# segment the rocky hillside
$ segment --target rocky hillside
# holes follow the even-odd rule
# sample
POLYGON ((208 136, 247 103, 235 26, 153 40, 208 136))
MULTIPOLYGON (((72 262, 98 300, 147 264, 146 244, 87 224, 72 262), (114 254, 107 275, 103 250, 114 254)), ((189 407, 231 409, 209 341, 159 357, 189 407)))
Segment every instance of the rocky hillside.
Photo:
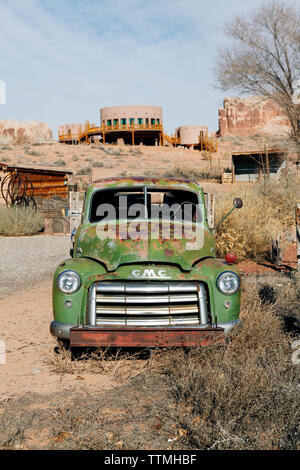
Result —
POLYGON ((51 128, 45 123, 36 121, 22 122, 14 120, 2 120, 0 123, 0 143, 5 144, 21 144, 26 143, 30 144, 35 143, 47 143, 53 140, 53 136, 51 128))

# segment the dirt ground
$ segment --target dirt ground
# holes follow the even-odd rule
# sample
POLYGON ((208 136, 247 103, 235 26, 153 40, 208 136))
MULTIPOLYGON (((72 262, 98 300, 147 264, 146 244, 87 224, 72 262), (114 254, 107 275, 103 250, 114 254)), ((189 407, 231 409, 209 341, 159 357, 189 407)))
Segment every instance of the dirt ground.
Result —
MULTIPOLYGON (((174 404, 167 381, 158 374, 152 374, 151 359, 147 354, 140 356, 133 354, 124 358, 72 362, 67 351, 57 350, 56 340, 50 336, 49 325, 52 318, 50 268, 54 269, 56 263, 53 257, 53 266, 48 266, 43 275, 31 280, 31 287, 18 286, 17 290, 8 286, 9 280, 1 276, 0 285, 8 287, 0 296, 0 341, 4 341, 6 346, 6 364, 0 364, 0 448, 11 449, 151 449, 175 449, 196 448, 185 440, 187 430, 181 429, 176 414, 181 411, 174 404)), ((52 145, 30 146, 10 146, 0 149, 0 162, 29 166, 40 166, 81 171, 82 167, 91 167, 91 178, 122 175, 131 176, 156 170, 165 171, 174 166, 197 167, 199 163, 199 152, 181 149, 157 148, 138 148, 138 152, 132 153, 132 149, 113 146, 108 146, 109 153, 93 146, 64 146, 57 143, 52 145)), ((274 267, 245 262, 240 266, 242 273, 281 275, 274 267)), ((283 261, 287 268, 295 268, 295 246, 283 261)), ((206 183, 203 187, 209 191, 222 191, 227 189, 224 184, 206 183)), ((201 164, 208 166, 210 161, 201 160, 201 164)), ((26 264, 22 257, 22 267, 26 264)))
MULTIPOLYGON (((67 169, 75 173, 90 173, 93 179, 114 176, 135 176, 151 174, 159 171, 163 173, 174 167, 197 168, 202 167, 206 168, 210 166, 210 158, 208 154, 183 148, 163 147, 105 145, 101 147, 97 144, 65 145, 58 143, 34 145, 27 144, 21 145, 0 145, 0 161, 12 165, 48 168, 63 170, 67 169)), ((231 166, 230 153, 226 151, 224 155, 215 154, 212 165, 216 167, 231 166)))
POLYGON ((1 340, 6 342, 6 365, 0 365, 0 431, 2 435, 0 442, 0 448, 11 449, 56 448, 96 448, 101 449, 146 448, 169 449, 179 444, 179 436, 176 438, 176 427, 170 417, 167 409, 163 410, 160 404, 166 400, 167 392, 166 385, 162 382, 158 384, 149 377, 147 381, 138 377, 148 363, 146 359, 133 357, 109 361, 95 361, 94 366, 71 362, 68 357, 62 357, 56 352, 57 342, 49 333, 49 324, 52 318, 51 301, 51 278, 32 289, 23 291, 1 298, 1 319, 5 318, 5 328, 1 329, 1 340), (90 424, 100 431, 91 443, 90 424), (84 417, 85 429, 81 429, 77 422, 80 416, 80 409, 84 417))
MULTIPOLYGON (((6 318, 5 329, 2 329, 1 338, 6 344, 6 365, 1 367, 0 400, 5 400, 26 393, 42 394, 55 392, 82 391, 83 385, 82 381, 78 381, 74 375, 64 376, 60 374, 51 373, 48 363, 53 357, 56 340, 50 335, 49 326, 52 320, 51 291, 51 279, 41 283, 38 287, 5 297, 1 299, 1 317, 6 318)), ((119 383, 107 375, 84 374, 84 389, 92 393, 100 389, 105 390, 119 383)))

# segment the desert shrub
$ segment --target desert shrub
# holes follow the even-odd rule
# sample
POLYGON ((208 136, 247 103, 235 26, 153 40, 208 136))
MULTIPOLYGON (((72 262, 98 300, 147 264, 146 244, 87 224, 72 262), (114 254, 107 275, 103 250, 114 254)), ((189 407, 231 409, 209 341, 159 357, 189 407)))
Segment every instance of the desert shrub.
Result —
POLYGON ((79 159, 80 158, 76 155, 73 155, 72 160, 74 161, 78 161, 79 159))
POLYGON ((101 161, 94 161, 93 163, 93 167, 97 167, 101 168, 99 167, 104 167, 104 163, 101 161))
MULTIPOLYGON (((257 288, 252 284, 244 289, 244 299, 242 312, 243 324, 234 329, 227 344, 220 346, 215 345, 191 350, 188 356, 184 351, 176 350, 163 355, 158 362, 162 372, 168 377, 172 397, 176 404, 175 419, 187 445, 195 449, 300 449, 300 429, 299 424, 300 392, 298 384, 298 366, 293 364, 291 360, 292 351, 288 334, 283 331, 281 316, 284 312, 286 299, 289 299, 289 289, 283 291, 271 306, 262 305, 257 288)), ((294 293, 290 292, 294 302, 294 293)))
POLYGON ((131 148, 133 149, 130 149, 129 153, 130 153, 134 156, 138 156, 142 155, 142 151, 140 149, 136 148, 131 148))
POLYGON ((202 168, 184 167, 174 167, 167 171, 162 175, 165 177, 174 177, 190 179, 199 180, 206 180, 215 179, 220 181, 222 177, 222 170, 218 168, 214 168, 206 167, 202 168))
POLYGON ((218 256, 223 256, 229 251, 233 250, 236 254, 239 260, 252 258, 257 260, 264 259, 269 256, 271 240, 280 235, 284 244, 286 236, 295 223, 295 203, 300 194, 296 178, 289 176, 281 178, 279 182, 273 181, 265 183, 254 183, 250 186, 244 187, 218 194, 216 201, 216 220, 219 220, 232 206, 232 202, 234 197, 238 196, 242 198, 244 205, 242 209, 236 211, 223 223, 217 229, 217 235, 216 239, 217 251, 218 256))
POLYGON ((42 153, 31 150, 27 150, 25 151, 26 155, 35 156, 41 156, 41 154, 42 153))
POLYGON ((44 220, 42 215, 34 209, 29 207, 6 207, 2 206, 4 207, 0 207, 0 234, 6 236, 17 236, 32 235, 41 231, 43 227, 44 220))
POLYGON ((122 150, 116 146, 115 147, 115 148, 108 146, 102 145, 102 146, 100 145, 101 150, 106 154, 112 156, 122 156, 123 154, 122 150))
POLYGON ((12 150, 12 147, 8 145, 2 145, 0 148, 0 150, 12 150))
POLYGON ((53 164, 53 166, 66 166, 66 164, 65 160, 61 159, 56 160, 53 164))
POLYGON ((92 170, 92 167, 90 166, 86 166, 78 168, 77 172, 75 173, 78 175, 91 174, 92 170))

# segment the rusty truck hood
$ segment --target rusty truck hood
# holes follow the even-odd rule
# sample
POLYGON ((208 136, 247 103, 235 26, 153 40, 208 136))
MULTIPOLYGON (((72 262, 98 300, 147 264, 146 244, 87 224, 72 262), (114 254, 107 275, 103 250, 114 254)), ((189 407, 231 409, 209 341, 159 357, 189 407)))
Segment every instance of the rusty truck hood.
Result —
POLYGON ((117 226, 116 232, 111 233, 109 237, 103 237, 103 232, 99 232, 99 225, 95 224, 89 224, 80 226, 77 232, 74 250, 75 257, 86 257, 97 260, 105 265, 108 271, 114 271, 121 265, 137 263, 165 263, 177 265, 184 270, 188 271, 192 269, 193 264, 197 261, 209 257, 215 257, 214 248, 214 241, 211 232, 205 227, 199 228, 193 224, 186 230, 184 238, 174 238, 174 234, 179 233, 180 228, 176 222, 170 226, 170 236, 166 237, 158 237, 154 238, 145 234, 146 226, 148 226, 149 233, 154 227, 147 222, 143 227, 144 231, 142 236, 137 239, 130 238, 124 239, 124 231, 129 224, 120 222, 117 226), (203 234, 198 235, 198 242, 195 237, 196 228, 200 230, 203 234), (193 229, 193 236, 191 232, 193 229))

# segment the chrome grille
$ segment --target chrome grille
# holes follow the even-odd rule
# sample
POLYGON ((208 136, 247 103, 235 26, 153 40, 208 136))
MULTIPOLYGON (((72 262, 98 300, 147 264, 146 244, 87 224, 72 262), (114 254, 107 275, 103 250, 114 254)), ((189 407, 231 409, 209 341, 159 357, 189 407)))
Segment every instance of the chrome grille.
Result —
POLYGON ((206 292, 204 283, 188 282, 152 282, 109 282, 96 282, 90 287, 88 309, 88 325, 93 326, 112 325, 133 326, 200 325, 206 325, 208 320, 206 292))

